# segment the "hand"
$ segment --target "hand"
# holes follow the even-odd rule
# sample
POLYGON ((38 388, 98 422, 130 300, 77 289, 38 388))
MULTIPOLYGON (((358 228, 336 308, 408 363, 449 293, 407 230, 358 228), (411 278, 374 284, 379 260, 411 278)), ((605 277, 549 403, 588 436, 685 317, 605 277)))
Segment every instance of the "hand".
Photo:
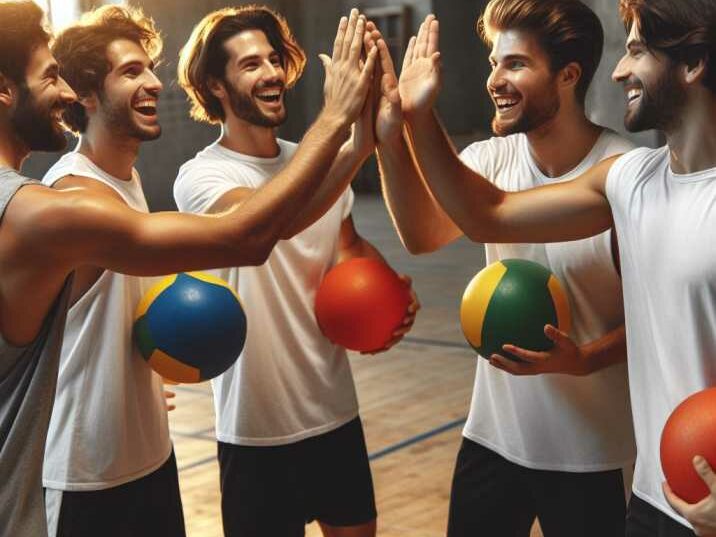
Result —
POLYGON ((662 486, 664 494, 666 499, 673 509, 689 521, 692 525, 696 534, 701 537, 716 537, 716 476, 707 461, 702 457, 694 457, 693 464, 696 471, 709 488, 710 494, 699 502, 694 504, 689 504, 677 496, 665 481, 662 486))
POLYGON ((395 345, 412 329, 417 313, 421 306, 414 290, 412 287, 412 279, 406 275, 400 275, 400 279, 404 281, 411 297, 411 301, 407 308, 405 316, 400 326, 393 332, 391 340, 382 348, 374 351, 366 352, 361 352, 361 354, 378 354, 386 351, 395 345))
POLYGON ((365 61, 361 66, 361 53, 366 23, 365 19, 355 8, 351 13, 349 19, 341 18, 334 44, 333 56, 330 58, 324 54, 319 55, 326 72, 326 78, 324 86, 324 95, 325 99, 324 112, 329 115, 348 125, 354 122, 362 111, 371 82, 377 54, 377 50, 374 46, 367 56, 365 61))
POLYGON ((408 115, 427 112, 431 110, 438 96, 441 84, 440 53, 438 49, 439 31, 438 22, 434 15, 428 15, 420 27, 417 37, 412 37, 407 48, 399 81, 399 89, 403 112, 408 115))
POLYGON ((174 410, 176 407, 176 405, 171 403, 170 400, 176 397, 176 393, 165 389, 163 392, 165 400, 165 404, 167 412, 174 410))
POLYGON ((539 352, 527 350, 513 345, 503 345, 503 349, 524 361, 518 362, 497 354, 490 356, 490 363, 497 368, 517 376, 551 373, 561 373, 579 376, 589 375, 592 371, 589 361, 582 349, 571 340, 567 334, 550 325, 545 325, 544 334, 554 343, 554 347, 548 351, 539 352))

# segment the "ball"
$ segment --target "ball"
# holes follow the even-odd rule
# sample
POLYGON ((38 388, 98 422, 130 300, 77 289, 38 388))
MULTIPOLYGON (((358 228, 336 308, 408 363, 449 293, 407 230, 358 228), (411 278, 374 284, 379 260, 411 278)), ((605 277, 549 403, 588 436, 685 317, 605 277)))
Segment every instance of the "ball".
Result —
POLYGON ((497 353, 514 360, 520 359, 502 349, 503 344, 511 344, 533 351, 546 351, 554 345, 544 334, 544 326, 549 323, 566 332, 570 330, 570 315, 568 299, 559 281, 548 269, 538 263, 521 259, 505 259, 488 265, 470 281, 463 295, 460 310, 462 330, 469 344, 482 356, 488 359, 493 354, 497 353))
POLYGON ((234 363, 242 351, 246 338, 247 320, 239 298, 226 281, 209 274, 198 272, 176 274, 166 277, 149 289, 137 306, 133 328, 134 338, 142 355, 152 368, 164 378, 176 383, 194 383, 210 379, 222 373, 234 363))
POLYGON ((677 496, 690 503, 696 503, 708 495, 709 491, 706 485, 693 467, 692 460, 697 455, 704 457, 712 467, 716 469, 716 388, 709 388, 691 395, 675 408, 667 420, 662 433, 660 444, 660 454, 661 464, 667 481, 677 496))
POLYGON ((401 324, 406 315, 411 299, 408 286, 391 268, 379 260, 367 258, 353 258, 334 267, 328 272, 317 290, 315 301, 315 313, 318 324, 323 334, 331 341, 352 350, 367 352, 381 350, 392 338, 392 334, 401 324))

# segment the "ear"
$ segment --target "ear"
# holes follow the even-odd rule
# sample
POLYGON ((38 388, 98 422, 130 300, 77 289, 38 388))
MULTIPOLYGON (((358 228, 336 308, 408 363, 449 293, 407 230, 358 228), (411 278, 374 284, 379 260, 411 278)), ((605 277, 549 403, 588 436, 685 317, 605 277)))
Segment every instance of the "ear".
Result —
POLYGON ((222 100, 227 97, 227 93, 225 85, 223 81, 214 78, 210 78, 208 82, 208 87, 210 91, 217 99, 222 100))
POLYGON ((16 85, 9 80, 3 73, 0 73, 0 105, 10 108, 14 104, 16 93, 16 85))
POLYGON ((706 57, 702 57, 683 64, 683 71, 684 81, 688 84, 695 84, 700 83, 704 76, 706 75, 708 58, 706 57))
POLYGON ((558 75, 558 81, 561 86, 566 88, 571 87, 576 87, 582 75, 582 67, 576 62, 571 62, 561 69, 558 75))

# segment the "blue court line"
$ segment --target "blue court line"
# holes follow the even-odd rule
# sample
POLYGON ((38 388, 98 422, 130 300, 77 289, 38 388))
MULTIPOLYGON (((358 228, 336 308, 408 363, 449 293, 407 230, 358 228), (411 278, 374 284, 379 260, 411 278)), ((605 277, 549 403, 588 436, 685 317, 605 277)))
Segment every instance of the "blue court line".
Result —
MULTIPOLYGON (((373 461, 423 441, 459 426, 463 426, 467 418, 465 417, 452 421, 420 434, 414 436, 382 449, 368 455, 369 460, 373 461)), ((196 461, 183 466, 179 467, 179 471, 186 471, 203 465, 216 460, 216 456, 210 456, 196 461)), ((200 438, 209 440, 205 437, 200 438)))
POLYGON ((417 435, 382 449, 369 455, 369 460, 376 460, 390 454, 440 434, 456 427, 464 425, 467 418, 464 417, 445 424, 426 432, 417 435))

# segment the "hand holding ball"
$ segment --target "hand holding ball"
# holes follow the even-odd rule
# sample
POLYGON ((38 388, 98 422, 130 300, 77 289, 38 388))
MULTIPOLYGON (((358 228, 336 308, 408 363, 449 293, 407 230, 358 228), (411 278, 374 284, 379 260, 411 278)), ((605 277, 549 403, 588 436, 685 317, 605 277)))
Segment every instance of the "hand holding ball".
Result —
POLYGON ((324 335, 331 341, 352 350, 370 352, 382 349, 392 338, 393 333, 401 324, 406 315, 411 299, 408 287, 392 269, 379 260, 367 258, 355 258, 339 264, 327 273, 317 292, 315 302, 315 312, 318 324, 324 335))
POLYGON ((696 503, 709 494, 709 489, 693 467, 693 459, 696 455, 703 456, 712 468, 716 468, 716 388, 710 388, 691 395, 676 407, 668 419, 662 432, 660 447, 661 464, 668 483, 675 494, 688 503, 696 503))
POLYGON ((504 344, 510 344, 534 351, 543 351, 551 349, 554 343, 543 334, 545 325, 550 324, 565 332, 570 332, 570 316, 568 299, 560 283, 548 269, 538 263, 521 259, 506 259, 491 264, 483 269, 470 281, 463 295, 460 311, 461 323, 464 335, 472 347, 482 356, 489 359, 492 354, 499 354, 515 360, 519 359, 501 349, 504 344))
POLYGON ((224 280, 206 273, 192 272, 168 276, 152 287, 141 300, 135 313, 134 336, 141 353, 155 371, 170 381, 181 383, 194 383, 210 379, 222 373, 234 363, 242 351, 246 337, 247 320, 238 297, 224 280))

